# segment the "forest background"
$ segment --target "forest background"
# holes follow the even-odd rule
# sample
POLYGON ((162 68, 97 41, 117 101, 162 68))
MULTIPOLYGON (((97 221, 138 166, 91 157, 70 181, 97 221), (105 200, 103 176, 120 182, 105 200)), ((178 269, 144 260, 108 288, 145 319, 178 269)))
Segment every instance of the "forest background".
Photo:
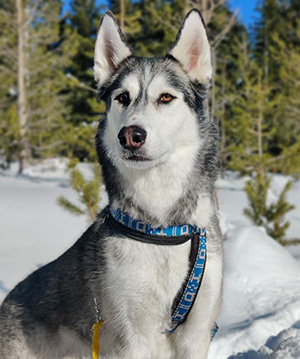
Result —
POLYGON ((7 168, 12 161, 19 160, 19 173, 23 171, 30 162, 47 158, 66 157, 77 161, 96 162, 94 139, 98 121, 105 109, 104 104, 97 102, 96 86, 92 75, 94 45, 101 16, 109 9, 114 12, 129 43, 139 56, 164 55, 174 41, 181 20, 188 11, 196 6, 201 12, 206 24, 211 45, 214 74, 210 90, 210 111, 212 119, 217 122, 220 132, 220 146, 219 157, 222 176, 228 170, 236 171, 242 175, 254 175, 253 180, 246 188, 251 207, 246 214, 258 225, 273 221, 271 232, 275 228, 281 240, 284 234, 283 214, 291 209, 284 197, 291 184, 286 187, 276 207, 266 208, 266 196, 269 184, 268 177, 272 172, 300 177, 300 4, 299 0, 261 0, 256 3, 257 18, 250 28, 246 28, 232 8, 227 0, 122 0, 101 2, 94 0, 69 0, 67 11, 63 11, 65 4, 64 0, 0 0, 0 166, 7 168))
POLYGON ((0 0, 0 154, 3 167, 15 159, 20 161, 20 173, 31 159, 61 156, 74 157, 82 161, 96 161, 94 139, 97 123, 104 110, 104 104, 96 101, 96 87, 93 78, 93 52, 95 39, 101 16, 108 8, 116 14, 122 30, 138 56, 164 55, 175 38, 179 24, 185 14, 193 7, 200 9, 208 28, 208 34, 212 47, 212 58, 215 74, 210 91, 211 117, 218 123, 220 131, 220 164, 223 172, 229 169, 249 174, 260 165, 268 171, 299 175, 300 161, 300 65, 300 3, 296 0, 266 0, 257 2, 257 10, 259 15, 250 30, 245 28, 231 8, 226 0, 160 0, 140 1, 118 0, 100 4, 94 0, 71 0, 67 12, 61 12, 65 3, 61 0, 0 0))

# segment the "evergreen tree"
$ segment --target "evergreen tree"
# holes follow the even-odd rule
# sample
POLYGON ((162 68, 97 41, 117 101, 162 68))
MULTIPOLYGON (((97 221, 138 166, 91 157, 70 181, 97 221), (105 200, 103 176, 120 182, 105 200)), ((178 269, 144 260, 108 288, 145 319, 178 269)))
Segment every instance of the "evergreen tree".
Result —
POLYGON ((17 49, 16 20, 16 12, 14 0, 9 0, 6 2, 1 2, 0 5, 0 114, 1 118, 0 123, 0 155, 4 157, 7 163, 14 159, 15 155, 21 153, 21 137, 18 119, 17 108, 17 79, 16 75, 17 71, 17 49))
POLYGON ((72 44, 74 48, 74 53, 71 59, 71 63, 68 67, 68 75, 69 95, 68 104, 71 108, 71 115, 67 120, 69 131, 66 139, 67 147, 66 155, 84 160, 96 161, 96 155, 94 142, 95 130, 99 118, 104 111, 104 104, 97 103, 96 94, 97 93, 93 75, 94 44, 100 20, 100 9, 96 4, 96 0, 73 0, 71 3, 71 11, 68 16, 70 24, 65 26, 70 28, 73 33, 72 44))
POLYGON ((267 213, 267 194, 270 187, 271 180, 266 173, 261 171, 257 173, 253 180, 248 181, 245 188, 246 193, 247 193, 250 206, 250 209, 248 208, 244 210, 245 215, 247 215, 256 225, 267 227, 266 211, 267 213))
POLYGON ((266 81, 271 81, 277 79, 277 68, 270 48, 273 44, 273 34, 278 33, 284 34, 284 27, 285 27, 281 12, 282 8, 280 1, 276 0, 262 0, 258 2, 257 10, 260 14, 260 18, 256 23, 254 27, 255 35, 255 57, 257 61, 259 67, 263 70, 263 74, 266 81))
POLYGON ((277 201, 267 205, 267 196, 270 189, 271 179, 264 170, 256 173, 256 175, 252 180, 248 181, 245 189, 248 196, 250 207, 244 210, 245 215, 249 217, 256 225, 265 227, 268 234, 282 244, 286 244, 288 243, 284 238, 286 231, 289 226, 289 222, 284 220, 285 214, 295 208, 295 206, 289 204, 286 199, 287 192, 291 189, 292 185, 291 181, 288 182, 280 194, 277 201))
POLYGON ((262 70, 258 66, 255 59, 249 53, 250 50, 245 37, 242 42, 236 41, 234 49, 234 60, 236 64, 238 78, 237 83, 238 91, 233 96, 231 109, 232 113, 231 121, 227 128, 228 133, 232 141, 228 148, 230 152, 230 160, 229 167, 234 170, 237 170, 243 173, 249 173, 267 168, 270 156, 267 149, 267 143, 266 139, 272 135, 272 130, 270 126, 269 119, 273 114, 275 108, 275 104, 271 97, 272 91, 272 87, 264 82, 262 70))
POLYGON ((286 199, 287 192, 291 189, 292 185, 292 181, 289 181, 284 188, 280 194, 277 202, 270 205, 266 213, 266 218, 269 223, 271 222, 272 224, 268 229, 269 235, 276 239, 282 244, 284 244, 284 238, 286 230, 289 228, 290 224, 288 221, 284 222, 284 217, 286 213, 296 208, 295 206, 288 203, 286 199))
POLYGON ((1 89, 6 93, 3 107, 4 113, 3 120, 13 124, 13 129, 17 130, 12 142, 16 144, 15 153, 7 152, 8 159, 16 158, 20 159, 20 170, 21 172, 31 156, 39 157, 57 154, 58 150, 63 147, 62 135, 65 131, 64 118, 68 110, 64 102, 63 91, 65 84, 64 68, 68 65, 68 57, 60 38, 60 25, 59 16, 62 3, 58 0, 49 0, 42 2, 31 0, 26 1, 16 0, 15 4, 9 1, 9 6, 2 7, 0 22, 5 25, 2 31, 6 31, 5 37, 0 44, 1 62, 0 81, 5 87, 1 89))
POLYGON ((299 96, 300 90, 300 41, 298 41, 300 34, 300 20, 296 20, 293 26, 289 23, 290 29, 289 34, 295 33, 295 36, 291 36, 290 41, 283 40, 277 33, 273 37, 273 46, 270 51, 273 53, 273 57, 277 63, 278 73, 279 78, 276 82, 275 93, 273 96, 276 101, 276 112, 272 119, 272 125, 274 129, 274 135, 269 145, 271 153, 278 155, 279 161, 276 162, 279 170, 289 173, 295 173, 300 175, 300 147, 299 143, 300 131, 300 123, 299 119, 300 111, 300 100, 299 96))
POLYGON ((299 140, 298 140, 300 133, 299 120, 300 103, 298 99, 300 74, 298 65, 300 60, 299 19, 299 5, 293 1, 287 1, 265 0, 260 3, 258 8, 261 14, 260 21, 256 24, 255 31, 255 51, 254 55, 258 64, 263 70, 263 82, 273 90, 268 94, 267 100, 273 103, 275 107, 266 120, 270 129, 272 128, 272 136, 266 139, 267 151, 274 159, 269 161, 273 171, 279 170, 290 173, 299 173, 300 153, 299 140))
POLYGON ((141 27, 140 20, 142 11, 141 10, 141 4, 138 2, 133 2, 129 0, 109 0, 109 6, 111 10, 115 15, 118 21, 120 27, 124 35, 126 35, 126 39, 130 44, 131 38, 135 38, 141 31, 141 27))
POLYGON ((234 117, 233 108, 234 99, 240 95, 240 75, 238 65, 236 60, 235 47, 237 42, 241 44, 247 36, 245 27, 239 23, 234 14, 232 14, 226 6, 223 6, 218 17, 217 24, 214 25, 213 30, 215 34, 215 39, 212 44, 213 46, 214 72, 214 77, 211 92, 211 104, 212 110, 211 112, 212 118, 219 124, 220 138, 219 159, 222 173, 227 169, 232 158, 231 153, 231 146, 236 140, 235 132, 233 134, 233 121, 234 117))
POLYGON ((79 200, 84 207, 80 207, 73 203, 63 196, 59 197, 58 202, 61 206, 70 212, 77 215, 85 214, 92 220, 90 221, 95 221, 97 215, 99 211, 100 194, 100 190, 102 185, 102 181, 100 173, 99 165, 94 165, 93 171, 94 175, 93 179, 89 181, 85 179, 81 171, 77 167, 76 169, 77 159, 70 162, 71 179, 70 183, 72 187, 78 194, 79 200))

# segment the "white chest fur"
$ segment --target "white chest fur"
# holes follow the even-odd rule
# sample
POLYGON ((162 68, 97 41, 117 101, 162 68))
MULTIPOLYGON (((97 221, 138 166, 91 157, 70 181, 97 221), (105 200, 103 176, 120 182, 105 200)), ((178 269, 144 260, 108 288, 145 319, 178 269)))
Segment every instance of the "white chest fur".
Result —
POLYGON ((112 237, 107 239, 107 254, 106 261, 107 269, 104 286, 105 292, 102 302, 103 310, 103 319, 109 323, 113 331, 116 325, 125 325, 124 331, 133 333, 137 331, 146 333, 156 331, 158 335, 166 330, 171 318, 171 307, 174 299, 183 282, 188 270, 189 263, 190 241, 178 246, 164 246, 147 244, 124 238, 116 238, 112 237), (110 298, 109 302, 104 298, 110 298))

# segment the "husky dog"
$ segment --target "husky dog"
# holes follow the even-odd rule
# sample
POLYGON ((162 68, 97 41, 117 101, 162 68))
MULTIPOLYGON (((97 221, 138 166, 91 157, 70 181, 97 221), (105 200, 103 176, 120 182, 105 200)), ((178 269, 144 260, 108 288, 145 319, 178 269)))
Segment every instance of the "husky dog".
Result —
POLYGON ((222 240, 214 194, 214 184, 218 171, 217 158, 217 128, 208 116, 206 91, 212 76, 211 54, 204 24, 199 12, 193 9, 183 21, 174 45, 164 58, 137 58, 125 41, 113 15, 109 12, 103 17, 96 42, 94 70, 100 97, 106 104, 107 111, 99 126, 96 144, 110 205, 100 213, 96 221, 69 250, 56 260, 36 271, 15 287, 2 304, 0 315, 0 359, 12 359, 92 358, 92 327, 99 313, 105 324, 100 331, 100 359, 206 359, 211 338, 211 330, 220 310, 222 286, 222 240), (184 224, 205 228, 207 237, 207 262, 201 286, 187 320, 170 333, 166 332, 170 321, 172 304, 188 273, 191 244, 189 240, 179 245, 155 245, 135 240, 113 229, 106 220, 109 211, 117 210, 154 228, 165 228, 184 224))

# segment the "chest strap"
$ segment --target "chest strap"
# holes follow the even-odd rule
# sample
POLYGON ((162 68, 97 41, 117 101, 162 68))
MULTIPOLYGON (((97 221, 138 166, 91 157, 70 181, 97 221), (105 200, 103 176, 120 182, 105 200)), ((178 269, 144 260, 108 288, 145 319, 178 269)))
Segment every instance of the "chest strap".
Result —
POLYGON ((189 271, 185 280, 181 288, 175 298, 173 302, 172 309, 172 314, 171 323, 169 328, 164 331, 167 333, 171 333, 175 331, 177 327, 181 324, 187 319, 188 315, 192 308, 200 288, 205 268, 206 260, 206 235, 205 230, 201 230, 192 237, 191 244, 191 248, 189 260, 189 271))

